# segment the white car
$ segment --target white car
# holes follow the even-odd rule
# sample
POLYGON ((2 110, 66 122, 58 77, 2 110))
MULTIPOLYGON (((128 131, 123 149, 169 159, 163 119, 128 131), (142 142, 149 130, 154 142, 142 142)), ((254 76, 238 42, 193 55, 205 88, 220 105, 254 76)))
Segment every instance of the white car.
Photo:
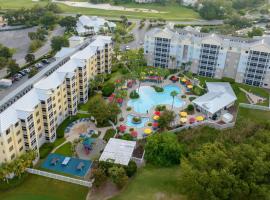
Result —
POLYGON ((130 50, 130 48, 131 47, 127 46, 125 48, 126 52, 128 50, 130 50))

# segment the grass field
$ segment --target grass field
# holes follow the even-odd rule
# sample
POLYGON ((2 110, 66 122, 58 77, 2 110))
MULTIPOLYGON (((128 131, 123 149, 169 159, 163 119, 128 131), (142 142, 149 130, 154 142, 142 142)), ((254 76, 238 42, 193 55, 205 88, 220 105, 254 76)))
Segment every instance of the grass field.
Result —
POLYGON ((85 200, 86 196, 88 192, 88 188, 81 186, 51 179, 39 176, 33 175, 29 175, 22 184, 14 189, 6 191, 0 191, 0 199, 3 200, 68 200, 72 199, 81 200, 85 200))
POLYGON ((67 143, 58 148, 55 152, 55 153, 60 154, 65 156, 69 156, 69 157, 73 155, 72 152, 71 148, 72 146, 71 142, 67 142, 67 143))
MULTIPOLYGON (((72 13, 79 14, 77 13, 88 15, 93 15, 109 17, 120 17, 121 15, 125 15, 130 18, 139 18, 137 19, 146 18, 148 19, 153 18, 162 18, 168 20, 181 21, 188 20, 186 21, 199 19, 199 14, 191 9, 180 6, 176 4, 172 4, 164 6, 157 4, 151 4, 143 5, 132 3, 127 4, 123 4, 122 6, 135 8, 139 8, 154 9, 165 13, 145 13, 139 12, 117 11, 111 11, 98 9, 86 8, 82 8, 67 6, 63 4, 58 4, 62 9, 64 13, 72 13)), ((47 1, 35 2, 31 0, 0 0, 1 9, 16 9, 24 7, 27 8, 31 7, 36 4, 46 5, 47 1)))
POLYGON ((138 172, 134 179, 130 183, 119 195, 111 199, 112 200, 152 200, 156 199, 177 200, 182 200, 186 199, 180 193, 180 188, 177 188, 177 183, 180 172, 179 167, 161 168, 146 166, 138 172))

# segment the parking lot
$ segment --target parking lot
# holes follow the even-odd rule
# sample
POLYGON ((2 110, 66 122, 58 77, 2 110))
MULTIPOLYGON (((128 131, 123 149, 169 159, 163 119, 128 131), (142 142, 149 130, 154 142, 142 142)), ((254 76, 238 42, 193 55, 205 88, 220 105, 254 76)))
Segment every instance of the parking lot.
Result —
POLYGON ((51 63, 55 61, 55 59, 54 58, 50 58, 52 59, 45 60, 36 64, 24 70, 23 70, 16 74, 12 77, 11 78, 13 81, 12 85, 9 87, 0 87, 0 99, 1 99, 14 90, 19 86, 24 83, 24 82, 28 80, 28 73, 30 72, 31 68, 35 68, 39 71, 45 68, 51 63), (47 62, 44 62, 45 61, 46 60, 46 61, 47 62))

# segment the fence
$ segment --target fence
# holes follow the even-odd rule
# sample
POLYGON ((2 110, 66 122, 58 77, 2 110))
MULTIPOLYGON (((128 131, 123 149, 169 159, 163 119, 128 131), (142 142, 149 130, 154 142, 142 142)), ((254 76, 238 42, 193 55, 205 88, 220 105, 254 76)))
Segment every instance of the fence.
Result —
POLYGON ((242 107, 246 108, 259 110, 270 111, 270 107, 257 105, 242 103, 240 103, 239 106, 242 107))
POLYGON ((92 183, 91 181, 87 181, 73 178, 65 176, 52 173, 48 172, 35 169, 29 168, 28 168, 25 170, 29 173, 42 176, 58 180, 67 182, 80 185, 88 187, 92 187, 92 183))
POLYGON ((170 132, 177 132, 182 131, 182 130, 196 127, 201 126, 208 126, 216 129, 221 130, 234 127, 235 123, 235 122, 224 124, 218 124, 214 122, 208 121, 204 121, 202 122, 197 122, 192 124, 186 125, 170 130, 170 132))

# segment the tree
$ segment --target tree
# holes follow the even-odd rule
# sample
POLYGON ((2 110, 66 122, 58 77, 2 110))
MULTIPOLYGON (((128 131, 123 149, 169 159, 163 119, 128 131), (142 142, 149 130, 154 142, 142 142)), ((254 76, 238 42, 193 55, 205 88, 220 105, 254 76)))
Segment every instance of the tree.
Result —
POLYGON ((178 143, 176 135, 172 133, 163 133, 161 134, 157 134, 147 138, 147 141, 145 147, 145 158, 148 163, 159 166, 168 166, 175 165, 180 163, 180 158, 183 152, 183 147, 178 143))
POLYGON ((61 50, 62 47, 67 47, 69 46, 69 42, 67 38, 63 36, 56 36, 52 38, 51 43, 51 47, 53 51, 57 51, 61 50))
POLYGON ((269 144, 257 140, 252 144, 241 144, 236 146, 225 148, 225 146, 220 143, 213 143, 205 144, 200 151, 193 154, 190 154, 188 158, 183 158, 181 161, 181 172, 180 185, 186 195, 191 199, 219 199, 223 200, 228 199, 268 199, 270 194, 269 189, 269 176, 270 170, 269 166, 270 162, 268 156, 270 155, 269 144))
POLYGON ((90 114, 94 117, 97 122, 97 125, 100 126, 104 126, 109 125, 109 120, 115 122, 117 118, 117 116, 121 111, 119 107, 116 103, 108 103, 99 95, 97 95, 95 96, 89 100, 88 109, 90 114))
POLYGON ((42 16, 40 20, 41 25, 42 25, 47 29, 52 27, 56 24, 57 20, 57 19, 56 15, 52 12, 46 12, 45 15, 42 16))
POLYGON ((98 168, 93 171, 93 176, 95 181, 94 182, 94 186, 96 187, 100 187, 107 179, 107 177, 104 170, 100 168, 98 168))
POLYGON ((7 70, 8 74, 10 74, 12 76, 17 73, 20 69, 18 64, 13 60, 9 60, 7 64, 7 70))
POLYGON ((109 175, 113 182, 114 183, 118 186, 117 187, 121 188, 127 183, 128 179, 128 178, 125 171, 123 167, 114 166, 110 168, 109 169, 109 175))
POLYGON ((105 84, 102 89, 102 95, 106 97, 108 97, 114 92, 115 88, 115 87, 114 83, 111 83, 109 82, 105 84))
POLYGON ((161 114, 159 120, 158 119, 159 127, 161 130, 168 129, 170 127, 171 121, 172 123, 175 117, 175 113, 172 111, 164 110, 161 114))
POLYGON ((173 99, 172 104, 172 108, 173 110, 174 101, 175 97, 179 94, 178 93, 177 91, 172 91, 170 94, 170 95, 173 99))
POLYGON ((226 20, 225 21, 226 24, 230 24, 232 26, 236 28, 246 28, 251 26, 253 24, 246 18, 242 17, 238 15, 234 15, 230 17, 226 20))
POLYGON ((253 38, 251 37, 258 36, 262 36, 263 34, 263 30, 260 28, 253 27, 252 31, 249 31, 248 33, 248 37, 253 38))
POLYGON ((207 1, 203 1, 202 6, 203 7, 199 10, 199 14, 205 19, 209 20, 218 19, 222 19, 224 16, 224 9, 220 4, 220 2, 212 0, 205 0, 207 1))
POLYGON ((77 20, 75 17, 69 16, 67 16, 63 18, 59 21, 60 26, 65 27, 66 31, 73 31, 76 26, 77 20))
POLYGON ((128 177, 132 177, 137 171, 137 165, 135 161, 131 160, 128 164, 129 165, 125 167, 125 170, 128 177))
POLYGON ((33 63, 31 62, 35 61, 35 55, 30 53, 28 53, 27 55, 26 53, 25 60, 27 63, 33 63))

